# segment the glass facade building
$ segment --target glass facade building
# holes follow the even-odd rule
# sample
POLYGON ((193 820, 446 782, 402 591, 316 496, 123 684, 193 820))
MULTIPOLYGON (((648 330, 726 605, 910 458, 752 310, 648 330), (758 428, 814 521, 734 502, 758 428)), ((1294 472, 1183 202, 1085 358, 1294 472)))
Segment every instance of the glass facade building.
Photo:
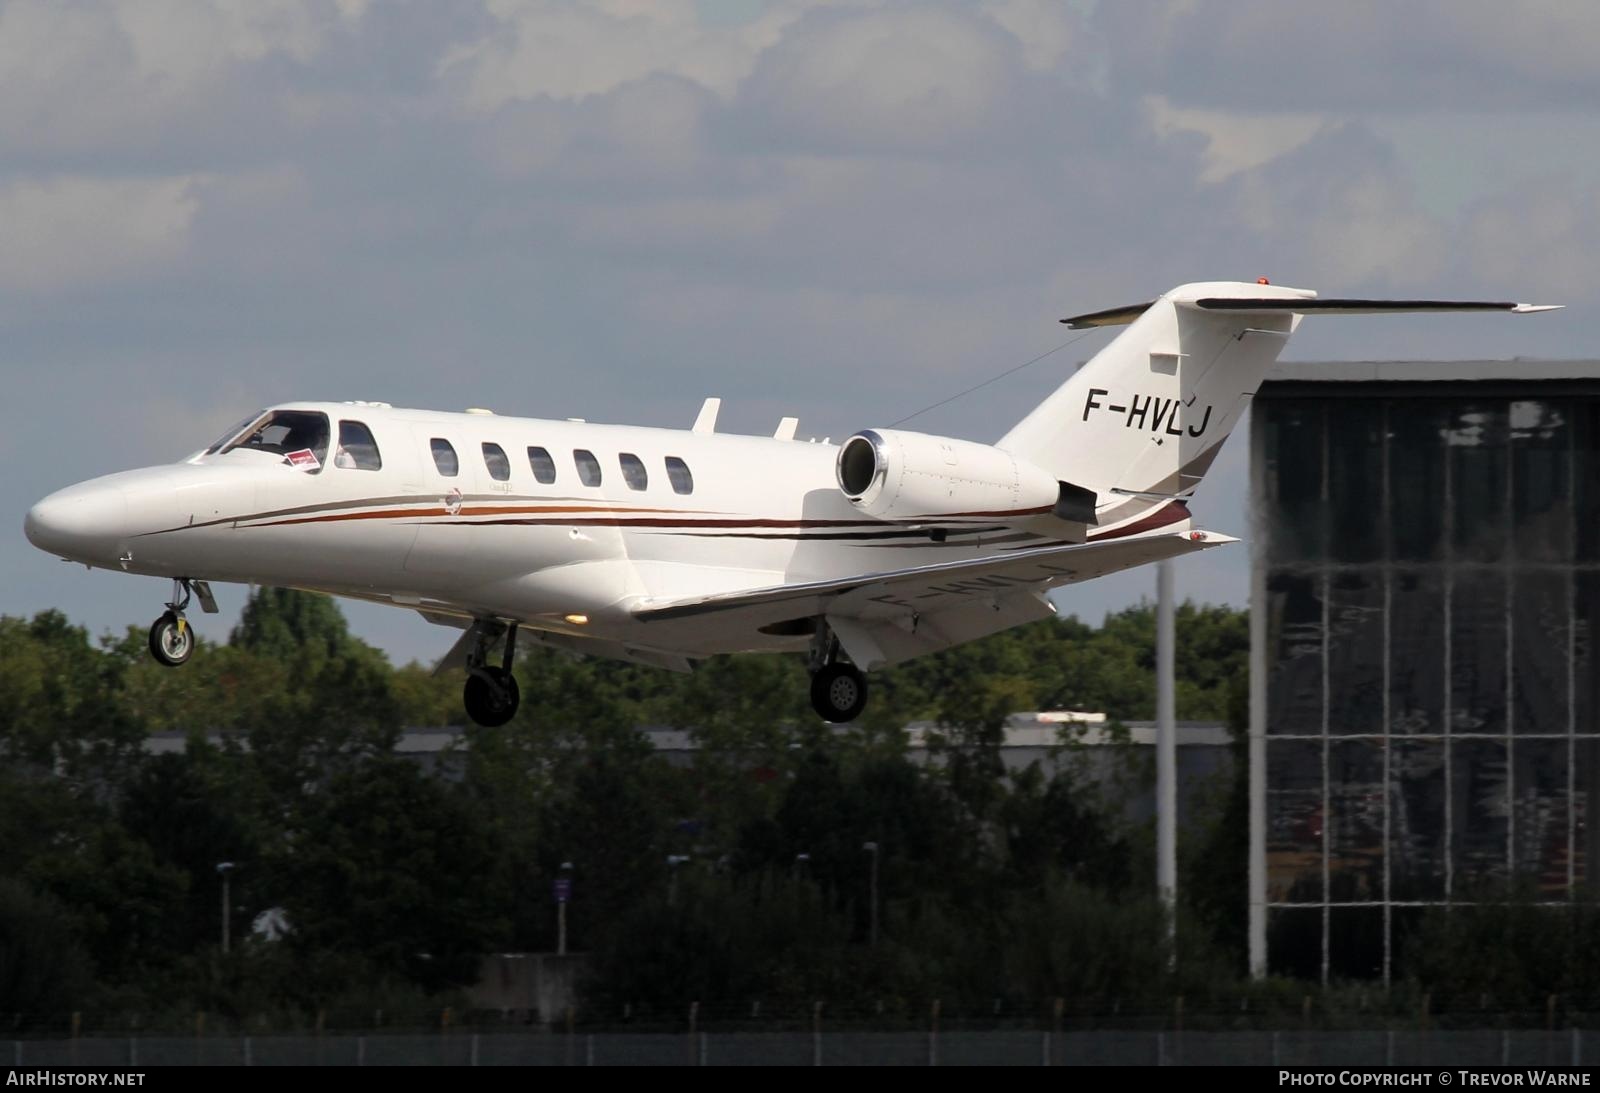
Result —
POLYGON ((1600 362, 1512 362, 1278 365, 1251 410, 1253 618, 1251 943, 1255 969, 1313 977, 1389 977, 1400 969, 1407 935, 1427 906, 1502 897, 1509 887, 1527 898, 1558 903, 1590 883, 1600 861, 1589 814, 1600 788, 1600 667, 1593 644, 1600 619, 1600 362))

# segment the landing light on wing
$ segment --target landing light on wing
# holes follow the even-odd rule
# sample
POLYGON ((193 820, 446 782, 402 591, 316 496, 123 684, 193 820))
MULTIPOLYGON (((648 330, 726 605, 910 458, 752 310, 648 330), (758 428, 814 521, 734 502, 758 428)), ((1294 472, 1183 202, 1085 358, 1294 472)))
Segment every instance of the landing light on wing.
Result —
POLYGON ((583 625, 587 624, 589 620, 588 616, 584 614, 572 613, 564 616, 564 620, 568 623, 574 625, 583 625))

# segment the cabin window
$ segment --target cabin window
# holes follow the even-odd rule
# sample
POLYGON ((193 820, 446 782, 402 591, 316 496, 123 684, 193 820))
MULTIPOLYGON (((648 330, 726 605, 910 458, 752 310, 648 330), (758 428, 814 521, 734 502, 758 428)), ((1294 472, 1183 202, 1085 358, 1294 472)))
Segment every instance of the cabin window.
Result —
POLYGON ((693 479, 692 474, 686 463, 679 457, 667 456, 665 462, 668 477, 675 493, 682 495, 693 493, 693 479))
POLYGON ((334 459, 335 465, 340 468, 376 471, 381 469, 382 461, 378 447, 368 427, 359 421, 340 420, 339 437, 334 459))
POLYGON ((486 467, 491 478, 496 481, 508 481, 511 474, 510 462, 505 452, 499 445, 489 442, 484 442, 481 447, 486 467))
POLYGON ((638 456, 631 453, 620 453, 619 461, 624 480, 631 489, 638 491, 646 490, 648 483, 647 471, 638 456))
POLYGON ((430 447, 433 459, 439 474, 445 477, 456 477, 459 472, 459 461, 455 450, 448 440, 438 437, 430 439, 430 447))
POLYGON ((598 460, 590 450, 579 449, 574 451, 574 457, 580 480, 584 486, 596 487, 600 485, 602 480, 601 468, 598 460))
POLYGON ((223 449, 223 453, 238 449, 259 451, 279 456, 285 461, 310 473, 319 473, 326 460, 330 434, 329 418, 324 414, 311 411, 277 410, 250 426, 223 449))
POLYGON ((556 481, 556 469, 553 459, 547 449, 543 447, 528 447, 527 452, 529 464, 536 481, 542 484, 550 484, 556 481))

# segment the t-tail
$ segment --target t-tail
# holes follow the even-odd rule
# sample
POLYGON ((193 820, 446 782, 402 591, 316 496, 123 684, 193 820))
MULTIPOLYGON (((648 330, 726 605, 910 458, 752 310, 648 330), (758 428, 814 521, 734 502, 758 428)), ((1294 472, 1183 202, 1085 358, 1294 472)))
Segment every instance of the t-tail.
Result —
POLYGON ((1128 327, 999 441, 996 446, 1034 463, 1083 496, 1093 495, 1096 522, 1102 531, 1133 524, 1160 526, 1188 518, 1183 502, 1203 478, 1264 377, 1304 315, 1410 312, 1500 311, 1522 313, 1555 309, 1551 306, 1477 301, 1319 299, 1314 291, 1258 283, 1210 282, 1183 285, 1150 302, 1062 319, 1071 327, 1124 326, 1128 327))

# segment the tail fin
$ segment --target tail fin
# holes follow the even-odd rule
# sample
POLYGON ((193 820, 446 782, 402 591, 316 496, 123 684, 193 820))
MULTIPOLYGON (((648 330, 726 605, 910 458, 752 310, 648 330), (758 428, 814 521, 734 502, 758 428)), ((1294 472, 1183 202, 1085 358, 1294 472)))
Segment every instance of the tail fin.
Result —
POLYGON ((1108 310, 1062 320, 1075 328, 1122 325, 1128 328, 1003 437, 997 446, 1029 459, 1061 480, 1094 492, 1102 529, 1189 493, 1198 484, 1304 313, 1362 314, 1401 311, 1540 311, 1548 307, 1510 303, 1318 299, 1313 291, 1261 284, 1213 282, 1184 285, 1147 304, 1108 310))

